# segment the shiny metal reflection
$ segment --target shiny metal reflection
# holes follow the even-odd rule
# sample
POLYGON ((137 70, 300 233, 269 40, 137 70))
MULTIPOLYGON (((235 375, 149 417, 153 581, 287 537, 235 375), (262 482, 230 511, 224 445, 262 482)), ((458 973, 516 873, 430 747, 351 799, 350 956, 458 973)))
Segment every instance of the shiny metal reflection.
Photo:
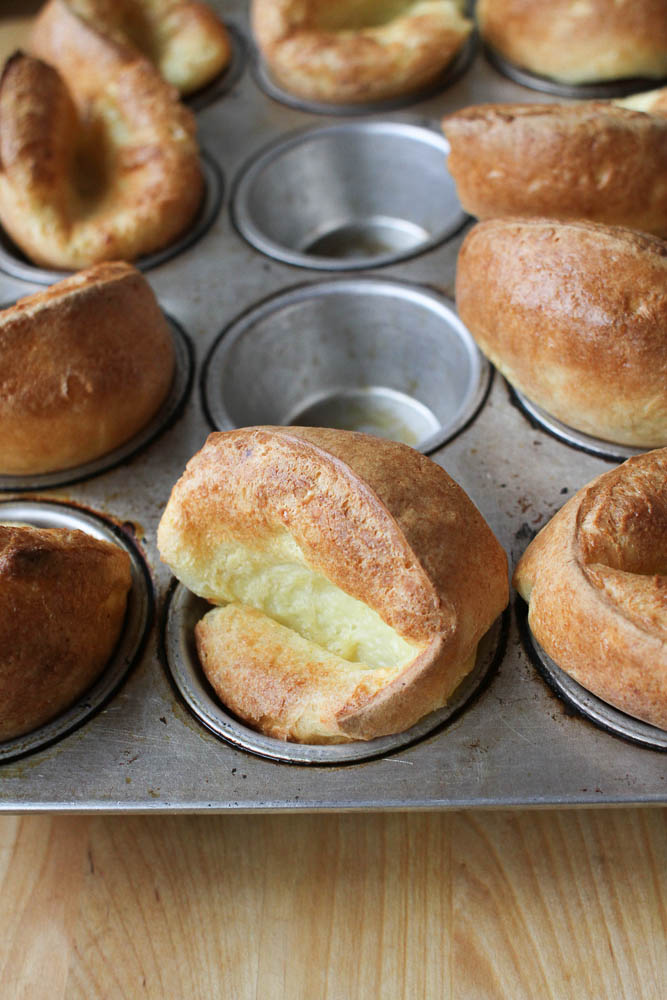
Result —
POLYGON ((490 383, 491 368, 446 298, 409 283, 369 278, 324 281, 287 290, 261 303, 231 324, 215 342, 204 364, 202 383, 204 408, 213 427, 220 430, 261 424, 284 425, 297 423, 365 431, 405 442, 424 452, 432 451, 459 432, 478 412, 490 383))
POLYGON ((385 265, 429 250, 457 232, 467 219, 458 199, 454 182, 447 169, 448 144, 442 133, 404 122, 349 122, 298 132, 266 147, 243 168, 233 187, 231 213, 236 226, 250 244, 270 257, 298 266, 327 270, 348 270, 385 265))

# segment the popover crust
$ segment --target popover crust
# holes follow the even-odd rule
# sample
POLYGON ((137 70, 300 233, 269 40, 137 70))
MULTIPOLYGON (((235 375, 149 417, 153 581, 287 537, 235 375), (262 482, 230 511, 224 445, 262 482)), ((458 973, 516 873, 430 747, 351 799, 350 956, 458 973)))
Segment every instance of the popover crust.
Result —
POLYGON ((416 91, 434 81, 453 59, 469 36, 474 24, 463 15, 463 4, 458 0, 418 0, 400 3, 389 0, 345 0, 334 5, 321 0, 253 0, 251 11, 254 37, 273 78, 287 91, 303 99, 335 103, 355 103, 385 99, 416 91))
POLYGON ((36 265, 72 270, 110 259, 131 260, 169 245, 192 223, 201 203, 203 187, 193 116, 178 100, 176 91, 162 79, 150 63, 133 49, 111 41, 74 14, 62 0, 53 0, 33 33, 32 44, 40 59, 18 54, 8 61, 0 81, 0 221, 14 241, 36 265))
POLYGON ((24 298, 0 314, 0 472, 7 474, 39 474, 83 464, 109 452, 141 430, 161 405, 170 387, 175 366, 171 333, 148 282, 133 266, 121 262, 103 263, 64 280, 46 290, 24 298))
POLYGON ((638 718, 667 730, 667 448, 637 456, 592 481, 573 496, 532 542, 516 567, 513 584, 529 605, 529 625, 534 636, 548 655, 579 683, 605 701, 638 718))
POLYGON ((174 488, 157 532, 160 554, 186 586, 216 602, 215 593, 203 583, 221 537, 243 542, 249 552, 268 551, 276 536, 286 532, 304 566, 374 612, 415 650, 403 669, 369 669, 365 664, 336 659, 337 681, 318 676, 333 657, 312 643, 306 648, 301 637, 266 618, 264 628, 253 610, 224 607, 220 627, 197 627, 203 667, 220 698, 250 724, 273 736, 305 742, 330 742, 369 738, 406 729, 430 711, 442 706, 473 663, 477 644, 507 603, 507 557, 475 506, 443 469, 407 446, 357 433, 324 429, 262 427, 212 434, 174 488), (244 625, 238 625, 238 613, 246 612, 244 625))
POLYGON ((456 184, 458 195, 465 210, 480 219, 504 216, 535 216, 562 219, 583 219, 614 225, 620 225, 667 237, 667 117, 659 114, 647 114, 609 103, 591 101, 578 104, 545 105, 531 104, 485 104, 465 108, 443 118, 443 129, 452 149, 447 162, 456 184))
MULTIPOLYGON (((197 91, 218 75, 228 64, 232 52, 228 31, 208 4, 192 0, 93 0, 65 0, 66 5, 72 12, 98 30, 124 46, 133 46, 153 62, 163 77, 184 95, 197 91)), ((49 0, 38 17, 36 31, 40 32, 40 20, 57 16, 62 7, 57 1, 54 15, 49 9, 55 0, 49 0)))
POLYGON ((483 39, 511 62, 537 74, 570 84, 578 84, 634 77, 660 78, 667 76, 667 9, 663 0, 561 0, 536 3, 532 0, 477 0, 476 15, 483 39))
POLYGON ((8 740, 28 732, 51 720, 75 701, 101 673, 110 658, 122 628, 131 578, 129 555, 118 547, 77 530, 49 529, 0 525, 0 740, 8 740))
POLYGON ((625 229, 582 222, 561 223, 551 220, 492 219, 476 225, 465 237, 457 262, 456 297, 458 312, 480 347, 507 379, 531 400, 569 426, 604 440, 649 448, 667 444, 667 242, 625 229))

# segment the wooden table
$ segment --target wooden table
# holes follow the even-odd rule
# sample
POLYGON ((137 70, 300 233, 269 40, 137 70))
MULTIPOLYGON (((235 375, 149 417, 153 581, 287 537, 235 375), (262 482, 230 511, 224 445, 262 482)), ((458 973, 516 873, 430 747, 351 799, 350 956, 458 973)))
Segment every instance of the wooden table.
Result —
POLYGON ((667 809, 442 813, 430 814, 85 817, 59 816, 0 817, 0 997, 4 1000, 154 998, 169 1000, 272 998, 295 1000, 350 1000, 354 998, 462 998, 660 1000, 667 998, 667 809))

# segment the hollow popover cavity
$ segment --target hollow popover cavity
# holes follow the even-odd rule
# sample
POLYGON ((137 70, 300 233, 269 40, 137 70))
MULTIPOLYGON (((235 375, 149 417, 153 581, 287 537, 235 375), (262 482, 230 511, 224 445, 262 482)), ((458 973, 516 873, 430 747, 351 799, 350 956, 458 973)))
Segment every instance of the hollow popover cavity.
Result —
POLYGON ((380 100, 414 92, 435 81, 461 49, 473 27, 472 21, 465 17, 463 0, 343 0, 335 4, 320 0, 253 0, 251 11, 254 37, 272 77, 289 93, 306 100, 350 104, 380 100))
POLYGON ((203 197, 203 182, 192 114, 179 101, 176 92, 134 48, 117 43, 74 14, 63 0, 52 0, 53 16, 38 23, 32 37, 32 48, 40 58, 17 54, 8 61, 0 80, 0 221, 9 235, 34 264, 57 269, 77 269, 105 260, 132 260, 168 246, 193 222, 203 197))
POLYGON ((78 530, 44 529, 23 525, 0 524, 0 740, 9 740, 31 731, 51 720, 71 705, 100 675, 111 656, 122 629, 127 598, 131 585, 130 557, 118 546, 78 530))
POLYGON ((619 467, 601 475, 574 495, 532 542, 517 565, 512 582, 528 604, 530 630, 545 652, 569 675, 600 698, 633 716, 667 731, 667 448, 632 458, 619 467))
POLYGON ((456 299, 459 315, 482 350, 509 382, 535 403, 568 426, 609 442, 649 448, 667 443, 667 242, 625 229, 580 222, 560 223, 552 220, 496 219, 477 224, 465 237, 457 262, 456 299))
POLYGON ((146 279, 131 265, 121 262, 107 262, 84 270, 0 312, 0 473, 12 475, 40 474, 82 465, 114 450, 141 430, 154 415, 168 394, 174 373, 174 350, 169 326, 146 279))
POLYGON ((258 427, 212 434, 174 488, 158 529, 159 554, 188 589, 218 605, 196 625, 197 647, 204 672, 222 702, 254 728, 279 739, 310 743, 335 743, 401 732, 444 703, 473 665, 478 642, 507 604, 507 557, 483 518, 461 488, 439 466, 405 445, 353 432, 307 428, 258 427))

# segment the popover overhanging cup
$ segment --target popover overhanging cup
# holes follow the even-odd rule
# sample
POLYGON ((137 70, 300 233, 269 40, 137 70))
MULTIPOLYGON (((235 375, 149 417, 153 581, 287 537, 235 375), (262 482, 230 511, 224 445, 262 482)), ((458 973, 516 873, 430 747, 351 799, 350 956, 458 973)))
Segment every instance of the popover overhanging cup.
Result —
POLYGON ((385 0, 341 0, 336 2, 281 0, 253 0, 251 11, 253 34, 269 78, 286 94, 303 102, 305 107, 348 106, 368 105, 417 95, 438 80, 452 63, 469 38, 474 23, 464 15, 465 0, 415 0, 400 4, 385 0))
POLYGON ((475 664, 478 643, 507 605, 507 563, 505 554, 476 507, 440 466, 404 445, 356 433, 309 428, 258 427, 211 435, 175 486, 157 531, 160 555, 188 589, 217 605, 195 627, 198 654, 209 682, 226 707, 265 735, 298 743, 325 744, 370 739, 405 730, 443 705, 475 664))
POLYGON ((82 724, 114 694, 141 653, 153 619, 154 602, 150 574, 135 539, 112 520, 93 511, 56 501, 16 499, 0 501, 0 577, 0 630, 2 637, 0 660, 0 764, 49 745, 82 724))
POLYGON ((481 220, 511 216, 549 218, 624 226, 667 238, 667 115, 640 111, 609 102, 589 101, 569 104, 482 104, 465 108, 445 116, 441 124, 451 148, 447 164, 464 210, 481 220))
POLYGON ((633 0, 629 3, 619 3, 614 0, 589 0, 585 4, 572 0, 546 0, 539 4, 518 0, 477 0, 476 18, 488 57, 501 72, 525 86, 567 97, 610 97, 650 87, 653 81, 667 78, 667 13, 661 0, 633 0))
POLYGON ((467 234, 458 258, 456 285, 457 305, 461 318, 485 354, 520 393, 566 426, 598 439, 598 448, 614 455, 613 444, 645 449, 667 444, 667 242, 627 229, 582 222, 561 222, 545 219, 492 219, 478 224, 467 234))
POLYGON ((557 665, 586 689, 625 713, 667 731, 667 447, 632 458, 579 490, 539 533, 518 562, 512 582, 529 606, 528 621, 532 635, 557 665))
POLYGON ((189 342, 178 326, 164 315, 149 284, 136 268, 123 262, 106 262, 79 272, 43 291, 31 294, 0 312, 0 489, 11 490, 43 488, 85 478, 120 462, 150 442, 177 415, 190 387, 192 364, 189 342))
POLYGON ((0 140, 0 221, 11 238, 36 265, 57 269, 77 269, 108 259, 134 259, 170 245, 189 227, 201 206, 204 190, 193 117, 150 63, 136 51, 102 34, 58 0, 59 18, 45 20, 32 35, 31 46, 38 58, 17 53, 7 62, 0 83, 0 112, 3 124, 0 140))

